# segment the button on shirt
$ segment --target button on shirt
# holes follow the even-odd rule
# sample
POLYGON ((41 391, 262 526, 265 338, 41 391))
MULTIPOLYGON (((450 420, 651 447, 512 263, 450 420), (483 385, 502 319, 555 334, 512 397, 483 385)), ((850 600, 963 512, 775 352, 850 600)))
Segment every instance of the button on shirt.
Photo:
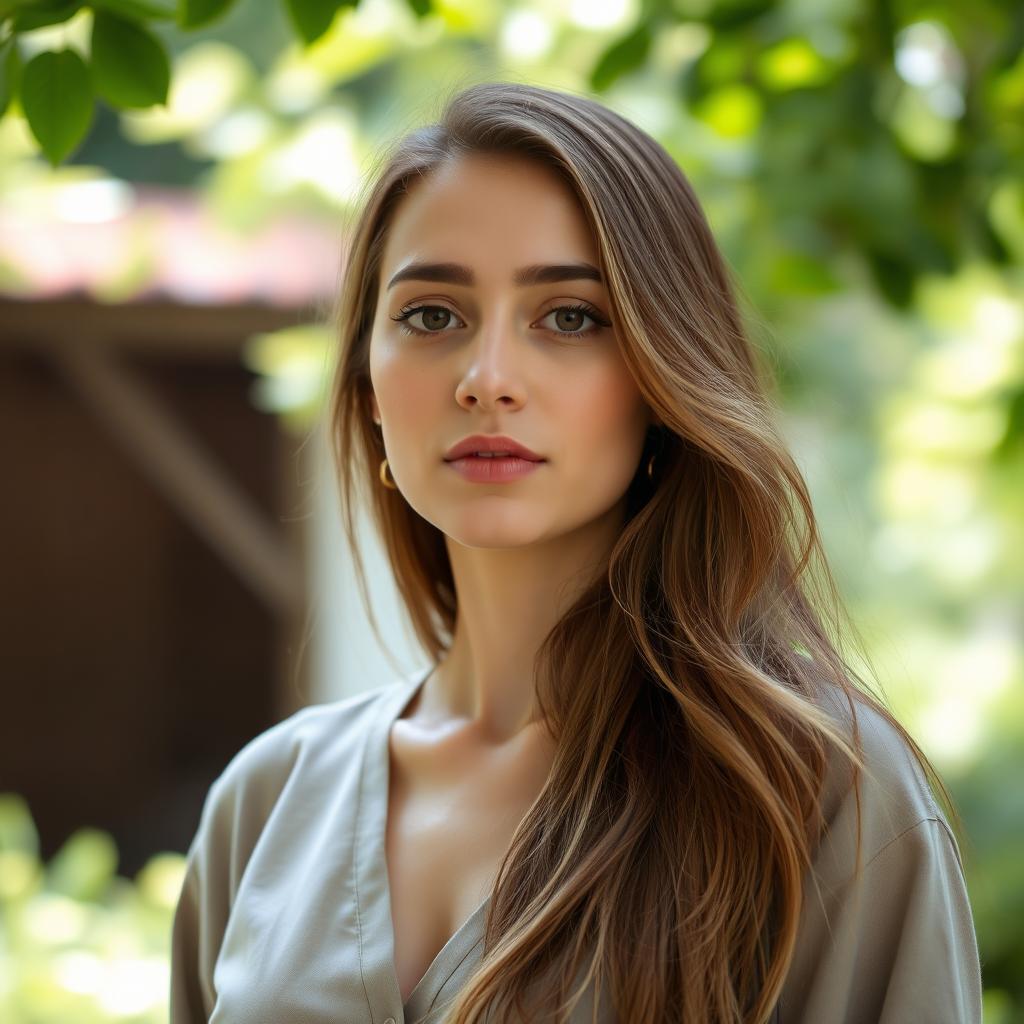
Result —
MULTIPOLYGON (((488 896, 443 946, 403 1004, 397 976, 385 851, 390 729, 430 673, 420 672, 377 690, 301 710, 252 739, 233 758, 207 793, 196 834, 187 853, 186 874, 174 916, 171 940, 170 1022, 179 1024, 438 1024, 481 958, 488 896)), ((981 978, 976 939, 957 844, 919 769, 899 734, 877 712, 858 704, 858 721, 870 776, 862 774, 863 867, 859 880, 853 880, 856 804, 852 791, 832 765, 821 804, 829 827, 806 880, 796 953, 772 1019, 775 1024, 981 1024, 981 978)), ((571 1024, 591 1024, 592 995, 575 1006, 571 1024)), ((612 1011, 604 989, 598 1008, 599 1024, 622 1024, 612 1011)))

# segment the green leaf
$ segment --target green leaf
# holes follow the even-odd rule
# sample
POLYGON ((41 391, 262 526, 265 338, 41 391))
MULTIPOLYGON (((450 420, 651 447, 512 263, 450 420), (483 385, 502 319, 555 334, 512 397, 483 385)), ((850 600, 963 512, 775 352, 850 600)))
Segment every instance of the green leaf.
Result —
POLYGON ((752 22, 769 14, 775 6, 775 0, 721 0, 709 6, 712 8, 700 19, 717 32, 731 31, 742 28, 752 22))
POLYGON ((870 244, 866 248, 865 254, 874 282, 892 306, 904 309, 909 307, 913 298, 914 270, 907 262, 870 244))
POLYGON ((70 3, 65 0, 44 0, 14 14, 12 25, 13 32, 16 34, 64 22, 70 19, 82 6, 83 0, 74 0, 70 3))
POLYGON ((31 130, 46 156, 54 167, 70 154, 86 135, 93 117, 93 92, 88 68, 78 52, 71 48, 59 51, 38 53, 24 67, 21 86, 21 104, 31 130))
POLYGON ((205 25, 221 17, 231 5, 232 0, 180 0, 177 12, 177 23, 180 28, 189 29, 205 25))
POLYGON ((641 66, 646 60, 652 40, 650 24, 645 21, 638 24, 635 28, 612 44, 602 54, 590 75, 590 86, 594 91, 601 92, 607 89, 617 78, 641 66))
POLYGON ((303 41, 308 45, 320 38, 329 28, 341 4, 339 0, 285 0, 285 6, 291 21, 303 41))
POLYGON ((3 791, 0 795, 0 851, 16 850, 37 856, 39 851, 39 836, 27 802, 20 794, 3 791))
POLYGON ((164 20, 174 19, 177 11, 177 0, 91 0, 90 6, 96 11, 103 10, 137 21, 164 20))
POLYGON ((22 61, 16 38, 11 35, 0 47, 0 118, 5 113, 13 99, 17 94, 22 72, 22 61))
POLYGON ((80 828, 67 839, 51 860, 47 868, 47 880, 49 889, 79 900, 98 900, 103 896, 114 879, 119 858, 116 845, 109 833, 93 828, 80 828))
POLYGON ((431 13, 433 6, 432 0, 407 0, 408 5, 418 19, 422 18, 431 13))
POLYGON ((162 43, 151 33, 140 25, 114 14, 97 10, 94 17, 91 40, 91 68, 96 92, 117 108, 147 107, 166 102, 170 78, 169 60, 162 43))
POLYGON ((33 7, 39 0, 0 0, 0 18, 6 18, 16 11, 20 8, 33 7))

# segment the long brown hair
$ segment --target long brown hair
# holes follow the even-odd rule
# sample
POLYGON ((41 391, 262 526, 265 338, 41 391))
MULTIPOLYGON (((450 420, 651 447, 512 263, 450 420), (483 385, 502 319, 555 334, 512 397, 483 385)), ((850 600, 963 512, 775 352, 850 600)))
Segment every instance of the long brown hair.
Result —
POLYGON ((606 985, 619 1020, 636 1024, 658 1021, 765 1022, 777 1002, 794 949, 804 875, 821 832, 820 798, 831 742, 858 785, 863 762, 854 703, 873 706, 900 732, 951 810, 952 799, 923 752, 839 652, 845 636, 863 646, 844 610, 820 542, 807 487, 774 422, 771 380, 742 324, 734 287, 692 186, 666 150, 634 124, 590 98, 519 83, 485 81, 449 97, 437 123, 413 129, 387 149, 369 182, 351 233, 335 318, 340 337, 328 419, 340 483, 343 517, 367 610, 378 636, 359 552, 355 507, 367 499, 417 637, 434 660, 442 660, 458 613, 444 536, 377 478, 384 445, 369 415, 369 344, 385 237, 395 205, 415 183, 455 156, 473 152, 524 154, 553 168, 578 196, 598 245, 623 358, 657 417, 627 496, 625 525, 603 569, 548 635, 535 662, 536 700, 558 744, 550 777, 513 837, 491 892, 483 958, 445 1018, 452 1024, 528 1019, 563 1020, 582 992, 570 990, 581 966, 599 993, 606 985), (851 711, 852 732, 825 710, 826 688, 842 696, 851 711), (656 454, 653 480, 645 472, 650 454, 656 454))

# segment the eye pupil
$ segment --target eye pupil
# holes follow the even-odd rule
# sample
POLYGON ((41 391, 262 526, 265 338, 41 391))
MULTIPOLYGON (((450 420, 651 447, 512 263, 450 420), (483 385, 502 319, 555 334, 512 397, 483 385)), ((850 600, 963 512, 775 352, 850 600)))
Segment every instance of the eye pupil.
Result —
POLYGON ((440 328, 447 326, 447 318, 451 316, 450 311, 442 307, 433 307, 422 312, 423 319, 423 323, 429 328, 433 327, 440 328), (438 318, 444 318, 441 320, 431 320, 431 318, 438 318))
POLYGON ((567 309, 561 309, 556 312, 556 316, 567 317, 570 319, 570 324, 560 323, 561 328, 573 331, 578 330, 580 326, 580 319, 583 315, 579 310, 567 309))

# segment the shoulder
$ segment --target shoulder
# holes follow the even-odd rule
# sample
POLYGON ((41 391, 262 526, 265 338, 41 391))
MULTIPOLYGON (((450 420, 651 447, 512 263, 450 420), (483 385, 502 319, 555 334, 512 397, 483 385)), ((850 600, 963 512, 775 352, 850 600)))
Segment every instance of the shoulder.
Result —
POLYGON ((852 767, 844 754, 829 744, 829 759, 820 801, 826 833, 818 859, 828 863, 829 856, 856 843, 858 818, 861 830, 862 863, 867 863, 893 841, 916 830, 921 833, 930 832, 938 824, 952 837, 946 817, 937 802, 923 766, 908 738, 910 732, 874 700, 858 691, 849 699, 834 685, 822 694, 819 705, 858 751, 863 762, 855 791, 852 767))
POLYGON ((981 1021, 981 973, 970 905, 958 846, 935 799, 924 770, 899 723, 860 690, 848 698, 836 687, 821 702, 846 739, 858 746, 862 762, 859 808, 845 757, 831 746, 821 806, 826 825, 805 879, 796 943, 777 1009, 778 1024, 802 1024, 807 1021, 926 1021, 947 1024, 981 1021), (861 827, 860 857, 856 855, 858 809, 861 827))
POLYGON ((246 813, 265 818, 292 776, 304 769, 314 770, 327 754, 342 757, 359 750, 369 724, 393 696, 408 684, 405 678, 339 700, 304 707, 255 736, 237 751, 211 785, 204 806, 204 817, 232 805, 237 813, 240 804, 244 804, 246 813))

